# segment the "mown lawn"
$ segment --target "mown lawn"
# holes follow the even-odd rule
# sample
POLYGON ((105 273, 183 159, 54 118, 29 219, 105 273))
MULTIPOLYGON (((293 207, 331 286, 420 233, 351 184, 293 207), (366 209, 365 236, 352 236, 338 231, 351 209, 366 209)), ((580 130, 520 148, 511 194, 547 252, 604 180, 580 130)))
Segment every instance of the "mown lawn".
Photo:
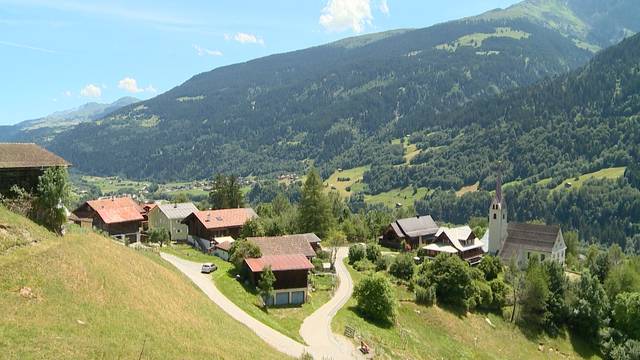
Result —
MULTIPOLYGON (((581 340, 572 338, 566 335, 553 339, 543 336, 526 333, 503 320, 501 316, 492 313, 484 314, 477 313, 462 315, 436 306, 426 307, 415 304, 411 299, 411 295, 403 286, 397 286, 396 291, 400 300, 399 313, 395 326, 379 326, 360 317, 355 308, 356 302, 353 298, 338 313, 332 323, 333 332, 343 333, 346 325, 356 328, 356 334, 361 336, 375 350, 376 358, 385 359, 557 359, 599 358, 591 348, 585 345, 581 340), (539 344, 543 344, 543 351, 539 350, 539 344)), ((347 265, 355 283, 364 275, 347 265)))
POLYGON ((563 189, 567 183, 571 183, 571 189, 579 189, 587 180, 594 179, 607 179, 614 180, 624 176, 625 171, 627 167, 616 167, 612 168, 607 168, 591 173, 584 174, 576 178, 567 179, 557 186, 554 190, 563 189))
POLYGON ((12 214, 0 206, 0 243, 12 242, 12 246, 3 246, 0 258, 0 359, 217 359, 279 359, 286 357, 267 345, 249 329, 232 319, 213 303, 183 275, 152 252, 142 252, 125 247, 92 232, 75 229, 63 237, 57 237, 22 217, 12 214), (16 236, 38 240, 17 244, 11 238, 16 236))
POLYGON ((219 267, 212 275, 213 280, 219 290, 235 304, 256 319, 299 342, 304 343, 299 331, 303 320, 331 298, 332 294, 333 276, 312 275, 311 280, 317 290, 309 293, 309 302, 301 306, 277 307, 265 310, 261 307, 258 292, 253 286, 244 284, 235 278, 236 273, 232 264, 214 256, 206 255, 185 245, 180 245, 162 250, 167 252, 195 262, 210 262, 215 264, 219 267))

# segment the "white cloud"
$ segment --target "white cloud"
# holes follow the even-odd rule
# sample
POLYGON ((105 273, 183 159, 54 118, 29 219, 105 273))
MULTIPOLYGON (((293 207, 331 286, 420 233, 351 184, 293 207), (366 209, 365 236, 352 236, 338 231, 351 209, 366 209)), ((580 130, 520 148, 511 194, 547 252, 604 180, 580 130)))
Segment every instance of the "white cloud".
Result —
POLYGON ((233 34, 224 34, 224 36, 225 40, 230 41, 228 40, 233 40, 243 44, 257 44, 264 45, 264 40, 261 38, 253 34, 248 33, 238 32, 238 33, 231 35, 233 34))
POLYGON ((370 0, 328 0, 327 4, 322 10, 319 22, 323 27, 329 31, 341 32, 350 29, 357 33, 363 32, 366 25, 370 25, 373 18, 371 10, 370 0))
POLYGON ((148 85, 144 90, 147 92, 152 93, 156 93, 158 92, 156 88, 152 85, 148 85))
POLYGON ((387 0, 381 0, 379 4, 379 9, 383 14, 388 15, 390 14, 390 10, 388 5, 387 0))
POLYGON ((144 91, 144 89, 138 87, 136 79, 128 77, 126 77, 121 80, 120 80, 118 84, 118 88, 123 89, 128 92, 133 93, 139 93, 144 91))
POLYGON ((222 52, 218 50, 212 50, 204 48, 196 44, 192 45, 197 52, 199 56, 209 55, 212 56, 223 56, 222 52))
POLYGON ((80 90, 80 95, 86 97, 100 97, 102 93, 101 88, 93 84, 89 84, 80 90))

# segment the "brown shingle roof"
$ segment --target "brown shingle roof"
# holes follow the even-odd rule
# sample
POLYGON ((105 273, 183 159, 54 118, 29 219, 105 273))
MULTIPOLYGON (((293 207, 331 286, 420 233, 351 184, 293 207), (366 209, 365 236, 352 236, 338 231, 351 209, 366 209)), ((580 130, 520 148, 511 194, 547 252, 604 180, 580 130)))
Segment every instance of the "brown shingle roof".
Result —
POLYGON ((207 230, 237 227, 241 227, 249 220, 258 216, 252 208, 235 208, 233 209, 225 209, 202 211, 195 212, 186 219, 194 216, 200 221, 207 230))
POLYGON ((52 153, 33 143, 0 143, 0 168, 37 168, 61 166, 66 167, 70 165, 69 163, 62 158, 52 153))
POLYGON ((307 257, 313 257, 317 255, 311 246, 305 234, 301 234, 299 235, 289 235, 274 237, 253 237, 246 239, 256 244, 260 249, 263 256, 275 255, 301 254, 307 257))
POLYGON ((272 271, 308 270, 315 268, 304 255, 298 254, 293 255, 279 255, 263 256, 260 258, 246 258, 245 261, 249 268, 253 272, 260 272, 267 266, 271 266, 272 271))

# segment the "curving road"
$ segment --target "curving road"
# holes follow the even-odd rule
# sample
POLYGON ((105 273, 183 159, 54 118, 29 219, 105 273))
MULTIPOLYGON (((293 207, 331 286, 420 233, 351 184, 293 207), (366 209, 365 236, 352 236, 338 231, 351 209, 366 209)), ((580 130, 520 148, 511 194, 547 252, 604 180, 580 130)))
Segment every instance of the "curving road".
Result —
POLYGON ((286 336, 252 317, 234 304, 217 289, 210 276, 200 273, 201 263, 192 262, 166 253, 160 253, 162 258, 169 262, 182 272, 198 286, 209 298, 233 318, 247 326, 272 347, 283 353, 296 358, 306 351, 316 359, 353 359, 360 358, 358 351, 346 338, 333 334, 331 330, 331 321, 337 312, 349 299, 353 290, 353 282, 342 260, 348 255, 348 248, 339 248, 336 263, 336 272, 340 282, 339 286, 332 299, 317 310, 304 321, 300 331, 301 336, 309 346, 300 343, 286 336))

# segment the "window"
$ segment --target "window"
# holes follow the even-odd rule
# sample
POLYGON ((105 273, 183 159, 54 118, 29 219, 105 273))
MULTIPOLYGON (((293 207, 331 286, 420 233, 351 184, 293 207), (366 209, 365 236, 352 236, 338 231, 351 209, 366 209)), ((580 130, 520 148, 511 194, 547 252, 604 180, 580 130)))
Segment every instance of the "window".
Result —
POLYGON ((497 213, 496 215, 494 212, 493 217, 494 220, 497 219, 497 213))

